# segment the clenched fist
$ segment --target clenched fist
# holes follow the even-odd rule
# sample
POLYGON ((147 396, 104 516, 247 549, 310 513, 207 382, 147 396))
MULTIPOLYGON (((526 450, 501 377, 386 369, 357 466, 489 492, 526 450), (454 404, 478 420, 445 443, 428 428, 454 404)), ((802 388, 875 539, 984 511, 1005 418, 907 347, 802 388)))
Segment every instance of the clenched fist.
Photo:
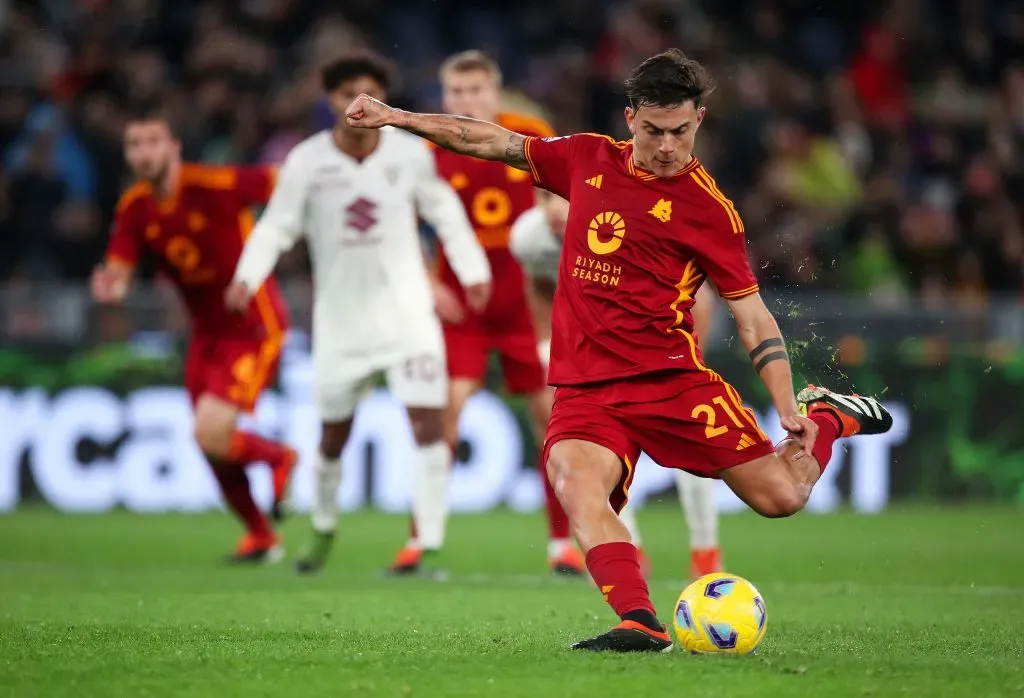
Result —
POLYGON ((102 303, 109 303, 121 301, 126 295, 128 287, 128 274, 121 268, 103 265, 95 268, 91 277, 90 288, 93 299, 102 303))
POLYGON ((228 310, 232 312, 241 314, 246 312, 251 301, 252 295, 246 285, 239 281, 235 281, 225 290, 224 299, 225 305, 228 310))
POLYGON ((365 94, 360 94, 348 107, 345 114, 348 125, 359 128, 377 129, 394 123, 394 116, 397 110, 384 103, 365 94))
POLYGON ((484 282, 470 285, 465 288, 466 298, 466 302, 470 309, 479 314, 483 312, 487 306, 491 297, 492 287, 491 282, 484 282))

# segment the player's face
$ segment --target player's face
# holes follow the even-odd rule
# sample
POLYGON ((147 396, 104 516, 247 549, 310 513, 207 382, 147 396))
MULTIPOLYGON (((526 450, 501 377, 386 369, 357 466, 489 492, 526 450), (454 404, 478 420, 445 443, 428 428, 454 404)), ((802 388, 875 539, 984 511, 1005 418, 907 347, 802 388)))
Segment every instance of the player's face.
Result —
POLYGON ((125 129, 124 142, 125 160, 137 179, 156 182, 162 179, 167 173, 171 163, 180 158, 180 143, 173 135, 167 123, 159 119, 130 122, 125 129))
POLYGON ((386 101, 387 95, 382 85, 375 79, 369 76, 359 76, 342 83, 328 95, 331 111, 338 117, 338 125, 340 129, 355 131, 365 134, 370 132, 364 129, 354 129, 348 126, 343 116, 346 110, 359 94, 365 94, 382 102, 386 101))
POLYGON ((450 71, 443 79, 443 108, 446 113, 494 122, 500 110, 500 89, 494 77, 485 70, 460 71, 462 72, 450 71))
POLYGON ((628 106, 625 111, 626 122, 633 136, 635 158, 637 163, 659 177, 670 177, 687 164, 693 151, 696 133, 705 113, 704 107, 696 108, 691 100, 682 104, 670 107, 641 106, 635 111, 628 106))

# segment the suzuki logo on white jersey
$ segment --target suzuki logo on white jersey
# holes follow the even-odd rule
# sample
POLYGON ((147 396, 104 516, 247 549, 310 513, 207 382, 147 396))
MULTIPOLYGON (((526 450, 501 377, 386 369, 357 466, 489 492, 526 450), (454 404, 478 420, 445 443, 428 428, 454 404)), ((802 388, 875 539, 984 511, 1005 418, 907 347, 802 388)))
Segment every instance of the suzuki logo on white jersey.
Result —
POLYGON ((361 233, 365 234, 379 222, 375 214, 377 206, 377 204, 365 198, 361 197, 350 204, 346 209, 346 225, 356 230, 361 233))

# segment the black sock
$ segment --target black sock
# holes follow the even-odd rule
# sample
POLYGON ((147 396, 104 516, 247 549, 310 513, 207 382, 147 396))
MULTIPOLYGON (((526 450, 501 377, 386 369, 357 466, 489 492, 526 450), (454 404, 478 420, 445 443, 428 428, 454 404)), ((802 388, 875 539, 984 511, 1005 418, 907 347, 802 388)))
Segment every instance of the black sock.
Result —
POLYGON ((655 615, 649 611, 643 609, 639 609, 628 612, 621 616, 622 621, 629 620, 640 624, 649 629, 659 632, 665 632, 664 628, 655 615))

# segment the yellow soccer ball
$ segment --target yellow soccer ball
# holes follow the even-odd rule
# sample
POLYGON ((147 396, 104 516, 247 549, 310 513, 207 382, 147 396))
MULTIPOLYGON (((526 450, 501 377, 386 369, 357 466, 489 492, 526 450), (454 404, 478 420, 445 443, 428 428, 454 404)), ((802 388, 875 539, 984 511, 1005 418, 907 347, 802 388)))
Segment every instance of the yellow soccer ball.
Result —
POLYGON ((766 608, 762 596, 750 582, 733 574, 714 573, 699 578, 684 589, 676 604, 674 618, 675 633, 681 646, 694 653, 747 655, 755 651, 765 635, 767 624, 766 608))

